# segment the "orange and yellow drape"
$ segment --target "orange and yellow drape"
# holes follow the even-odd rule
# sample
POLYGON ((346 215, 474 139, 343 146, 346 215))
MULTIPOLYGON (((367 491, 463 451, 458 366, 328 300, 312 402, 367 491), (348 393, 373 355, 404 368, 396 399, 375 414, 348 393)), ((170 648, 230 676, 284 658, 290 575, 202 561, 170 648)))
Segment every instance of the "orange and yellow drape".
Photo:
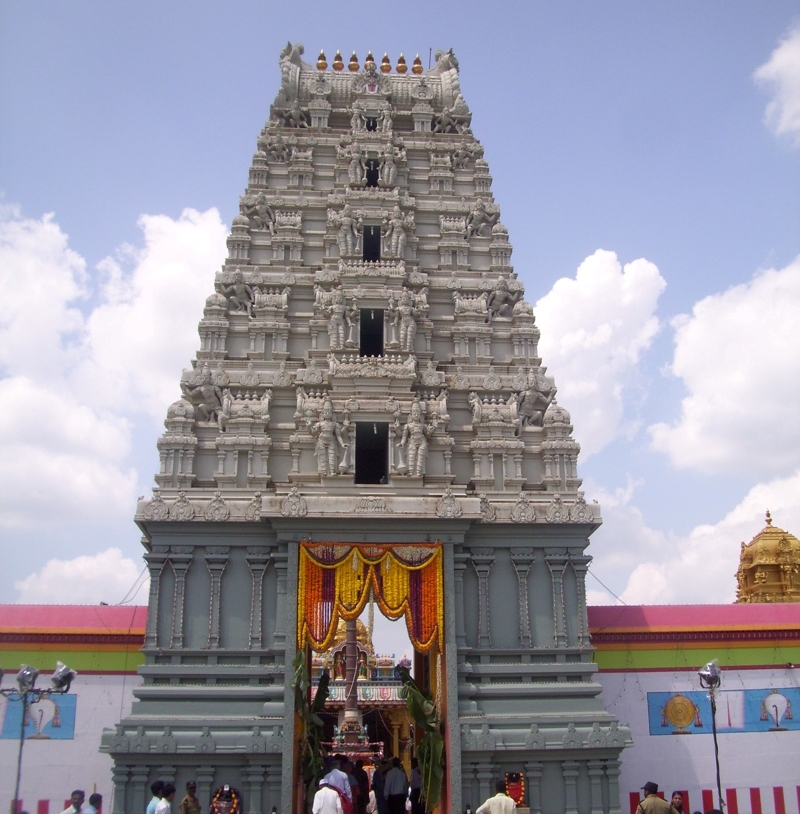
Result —
POLYGON ((371 588, 379 609, 389 619, 397 619, 404 615, 411 642, 416 650, 427 651, 436 643, 441 648, 443 644, 443 591, 442 548, 440 544, 377 545, 373 544, 309 543, 300 544, 298 592, 298 646, 303 647, 307 643, 316 651, 326 651, 334 638, 339 618, 353 619, 358 617, 368 601, 371 588))

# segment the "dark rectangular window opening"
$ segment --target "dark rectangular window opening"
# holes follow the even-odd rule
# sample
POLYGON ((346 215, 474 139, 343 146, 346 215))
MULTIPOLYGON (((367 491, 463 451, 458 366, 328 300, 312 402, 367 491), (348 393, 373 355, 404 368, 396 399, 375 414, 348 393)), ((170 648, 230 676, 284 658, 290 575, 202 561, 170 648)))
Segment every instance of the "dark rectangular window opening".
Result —
POLYGON ((379 163, 378 159, 369 159, 365 161, 366 171, 366 187, 377 187, 379 179, 379 163))
POLYGON ((377 130, 378 120, 376 117, 365 117, 365 128, 367 131, 374 132, 377 130))
POLYGON ((363 228, 363 260, 366 262, 376 262, 380 261, 381 237, 381 227, 378 225, 365 225, 363 228))
POLYGON ((367 309, 360 309, 360 346, 359 355, 363 357, 374 356, 384 356, 384 311, 380 309, 367 309))
POLYGON ((379 484, 388 482, 388 422, 366 422, 356 422, 355 479, 355 484, 379 484))

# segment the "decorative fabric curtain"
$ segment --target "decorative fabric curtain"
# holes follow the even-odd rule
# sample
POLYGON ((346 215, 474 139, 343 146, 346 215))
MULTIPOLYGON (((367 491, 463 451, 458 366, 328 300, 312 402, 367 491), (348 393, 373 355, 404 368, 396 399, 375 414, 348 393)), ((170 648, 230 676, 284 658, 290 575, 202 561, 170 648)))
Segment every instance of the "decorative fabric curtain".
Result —
POLYGON ((390 619, 397 619, 404 615, 410 639, 416 650, 427 651, 436 643, 443 644, 439 639, 443 632, 443 595, 442 549, 440 544, 376 545, 372 544, 359 545, 335 543, 301 543, 299 562, 298 608, 299 613, 298 646, 303 647, 307 641, 315 651, 324 651, 330 646, 335 634, 339 618, 350 620, 359 616, 369 598, 371 587, 381 612, 390 619))

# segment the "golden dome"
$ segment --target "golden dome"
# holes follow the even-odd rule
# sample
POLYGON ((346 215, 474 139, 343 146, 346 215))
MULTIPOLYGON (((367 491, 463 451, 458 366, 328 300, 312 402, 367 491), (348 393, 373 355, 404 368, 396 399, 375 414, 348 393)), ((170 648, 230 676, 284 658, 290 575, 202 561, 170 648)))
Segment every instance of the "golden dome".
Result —
POLYGON ((738 585, 736 601, 740 603, 767 602, 800 602, 800 541, 797 537, 774 525, 769 510, 766 514, 766 526, 747 544, 741 542, 740 565, 736 574, 738 585))
MULTIPOLYGON (((357 618, 356 623, 356 634, 357 642, 367 651, 369 655, 374 655, 374 647, 367 628, 361 620, 357 618)), ((346 621, 340 617, 338 622, 336 632, 329 650, 334 650, 344 643, 346 638, 346 621)))

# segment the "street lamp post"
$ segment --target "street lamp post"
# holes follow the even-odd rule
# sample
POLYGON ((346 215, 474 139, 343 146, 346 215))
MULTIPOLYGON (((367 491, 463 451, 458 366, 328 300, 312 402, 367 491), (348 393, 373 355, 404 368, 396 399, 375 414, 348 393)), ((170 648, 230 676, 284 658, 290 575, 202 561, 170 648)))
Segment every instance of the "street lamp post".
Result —
POLYGON ((714 659, 699 670, 698 675, 701 687, 708 690, 712 713, 712 732, 714 747, 717 791, 718 791, 719 810, 724 812, 724 804, 721 789, 719 758, 716 723, 716 694, 721 682, 721 672, 718 661, 714 659))
MULTIPOLYGON (((58 660, 56 668, 51 678, 51 688, 36 688, 35 685, 40 671, 28 665, 23 664, 16 678, 17 688, 0 688, 0 693, 10 700, 11 696, 18 695, 21 703, 21 717, 16 777, 14 796, 11 803, 11 814, 17 814, 23 750, 25 735, 25 719, 29 704, 37 701, 41 698, 55 694, 64 694, 68 692, 72 682, 77 674, 58 660)), ((4 674, 0 668, 0 683, 4 674)))

